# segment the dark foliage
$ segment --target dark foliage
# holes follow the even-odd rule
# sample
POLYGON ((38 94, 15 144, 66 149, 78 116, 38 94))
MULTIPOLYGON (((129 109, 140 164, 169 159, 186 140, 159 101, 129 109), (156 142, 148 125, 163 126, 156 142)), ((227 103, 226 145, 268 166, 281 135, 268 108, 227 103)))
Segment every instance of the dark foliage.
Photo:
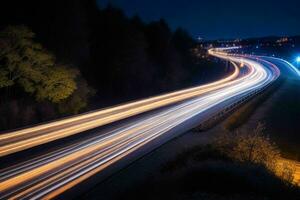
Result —
POLYGON ((155 177, 151 176, 138 187, 116 196, 116 199, 169 199, 183 199, 228 200, 263 199, 274 199, 278 200, 289 199, 299 199, 300 192, 298 188, 290 184, 287 184, 264 167, 253 163, 239 163, 234 161, 217 151, 214 147, 210 146, 197 146, 186 151, 179 155, 175 159, 168 162, 162 169, 160 174, 155 177))
MULTIPOLYGON (((68 0, 62 1, 58 0, 46 1, 31 0, 25 1, 12 0, 0 8, 0 27, 11 25, 25 24, 36 33, 38 41, 57 56, 58 60, 64 63, 70 63, 79 67, 84 77, 98 92, 100 101, 116 99, 120 101, 139 98, 188 86, 197 74, 202 74, 206 71, 210 73, 209 63, 196 64, 196 58, 191 52, 191 48, 195 47, 195 42, 186 31, 179 29, 172 31, 164 20, 157 21, 146 24, 138 17, 129 18, 120 10, 112 6, 100 9, 95 0, 68 0)), ((201 82, 198 76, 196 84, 201 82)))
MULTIPOLYGON (((96 92, 93 103, 89 109, 107 106, 131 100, 150 96, 210 81, 223 76, 227 71, 220 70, 219 66, 197 58, 191 50, 196 46, 195 42, 184 29, 171 30, 168 25, 163 19, 149 23, 145 23, 137 16, 129 18, 121 10, 111 6, 104 8, 99 8, 96 0, 53 0, 49 1, 29 0, 25 1, 11 0, 0 6, 0 26, 2 30, 8 26, 24 25, 35 33, 35 41, 41 44, 56 57, 57 62, 78 68, 80 72, 83 86, 76 87, 86 91, 76 91, 72 97, 63 102, 62 106, 52 112, 67 112, 78 113, 83 107, 87 106, 84 95, 90 91, 85 85, 92 86, 96 92)), ((37 112, 28 112, 28 116, 38 116, 37 112)), ((27 109, 31 110, 38 105, 29 105, 27 109)), ((27 106, 18 102, 20 109, 27 106)), ((46 117, 36 119, 37 123, 46 117)))

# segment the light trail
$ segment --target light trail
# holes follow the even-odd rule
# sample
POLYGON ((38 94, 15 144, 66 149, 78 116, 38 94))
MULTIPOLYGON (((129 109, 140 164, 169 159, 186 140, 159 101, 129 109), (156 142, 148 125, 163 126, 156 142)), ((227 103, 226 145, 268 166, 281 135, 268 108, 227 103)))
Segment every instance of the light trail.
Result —
POLYGON ((148 111, 185 100, 195 97, 210 91, 224 87, 224 83, 234 80, 239 74, 239 68, 235 65, 234 72, 229 76, 221 80, 209 84, 163 95, 154 97, 139 101, 118 106, 81 115, 33 127, 7 133, 0 135, 0 157, 39 145, 72 135, 88 130, 107 124, 126 118, 148 111))
MULTIPOLYGON (((211 50, 210 54, 235 63, 242 63, 249 69, 247 73, 241 75, 236 64, 234 73, 225 79, 204 86, 176 92, 166 98, 156 97, 160 103, 166 101, 170 98, 177 103, 180 98, 180 103, 164 108, 153 114, 144 116, 134 121, 119 128, 114 129, 102 135, 97 135, 76 143, 27 161, 1 170, 0 183, 0 199, 47 199, 55 197, 77 184, 99 172, 138 149, 173 130, 177 127, 182 126, 187 122, 196 118, 203 122, 210 117, 236 102, 240 99, 264 88, 278 78, 279 72, 276 66, 265 63, 264 65, 259 62, 254 58, 248 57, 235 56, 225 53, 211 50)), ((98 117, 82 122, 82 126, 90 126, 89 122, 99 124, 98 117)), ((25 132, 17 132, 17 137, 27 133, 25 132)), ((34 141, 40 139, 40 135, 33 137, 34 141)), ((135 102, 140 106, 146 106, 146 104, 135 102)), ((144 100, 151 104, 157 101, 144 100)), ((53 122, 57 124, 63 125, 59 122, 53 122)), ((194 127, 186 127, 187 130, 194 127)), ((6 135, 11 139, 14 137, 6 135)), ((8 140, 5 136, 3 140, 8 140)), ((135 106, 129 108, 135 109, 135 106)), ((20 143, 17 139, 16 143, 20 143)), ((81 119, 85 117, 80 116, 81 119)))
POLYGON ((260 56, 259 57, 263 58, 267 58, 273 60, 275 60, 285 63, 285 66, 287 66, 289 70, 293 72, 297 77, 300 77, 300 70, 292 64, 289 62, 283 59, 274 57, 260 56))

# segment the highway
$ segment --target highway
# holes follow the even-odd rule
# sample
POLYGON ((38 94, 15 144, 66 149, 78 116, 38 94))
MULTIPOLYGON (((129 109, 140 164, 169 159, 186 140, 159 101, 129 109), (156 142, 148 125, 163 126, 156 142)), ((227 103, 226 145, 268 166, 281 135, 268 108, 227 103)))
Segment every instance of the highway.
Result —
MULTIPOLYGON (((50 199, 57 196, 122 159, 146 145, 181 126, 187 130, 208 119, 213 115, 223 110, 241 99, 266 87, 279 77, 280 72, 276 66, 269 61, 253 56, 245 56, 229 54, 222 49, 214 49, 209 51, 211 55, 233 62, 234 70, 232 74, 218 81, 208 84, 142 100, 69 118, 38 126, 7 133, 0 135, 0 156, 4 156, 36 146, 69 136, 142 113, 156 109, 155 113, 138 117, 133 117, 129 122, 104 133, 94 135, 81 141, 70 144, 9 167, 0 170, 0 199, 50 199), (240 70, 241 62, 245 69, 240 70), (196 123, 186 123, 192 120, 196 123)), ((172 139, 172 135, 168 135, 168 139, 172 139)))
POLYGON ((198 96, 207 92, 224 87, 224 84, 236 78, 239 74, 238 67, 235 66, 234 72, 229 76, 221 80, 205 85, 167 94, 151 98, 118 106, 89 113, 41 125, 7 133, 0 135, 0 157, 39 145, 72 135, 107 124, 157 108, 198 96))

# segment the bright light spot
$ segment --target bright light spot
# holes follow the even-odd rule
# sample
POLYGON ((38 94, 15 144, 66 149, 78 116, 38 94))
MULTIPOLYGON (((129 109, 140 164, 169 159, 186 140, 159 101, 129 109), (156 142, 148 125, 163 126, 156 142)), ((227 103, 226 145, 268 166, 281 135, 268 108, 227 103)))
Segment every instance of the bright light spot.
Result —
POLYGON ((299 63, 300 61, 300 57, 299 55, 296 59, 296 62, 299 63))

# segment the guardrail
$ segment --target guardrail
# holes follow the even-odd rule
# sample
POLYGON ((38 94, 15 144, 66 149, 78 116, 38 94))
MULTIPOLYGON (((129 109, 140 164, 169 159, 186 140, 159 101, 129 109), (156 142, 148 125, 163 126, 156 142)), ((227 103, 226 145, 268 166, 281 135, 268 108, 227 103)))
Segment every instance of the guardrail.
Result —
POLYGON ((235 102, 226 107, 221 111, 214 115, 210 118, 199 125, 192 130, 194 130, 199 132, 207 130, 210 128, 211 128, 217 123, 223 120, 224 119, 239 108, 239 107, 252 99, 257 95, 261 94, 262 93, 270 86, 276 81, 274 80, 263 87, 259 89, 253 91, 243 97, 235 102))

